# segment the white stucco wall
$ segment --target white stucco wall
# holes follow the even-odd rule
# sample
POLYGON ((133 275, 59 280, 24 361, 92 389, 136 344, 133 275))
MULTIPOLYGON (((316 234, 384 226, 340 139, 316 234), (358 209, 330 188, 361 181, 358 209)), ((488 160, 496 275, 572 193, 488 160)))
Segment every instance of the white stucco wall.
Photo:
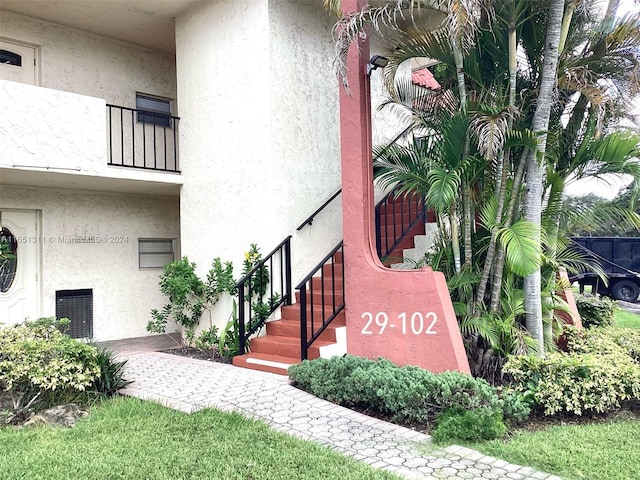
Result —
MULTIPOLYGON (((331 19, 325 14, 319 2, 267 1, 243 0, 234 2, 210 1, 196 6, 176 19, 176 53, 179 101, 181 110, 181 163, 184 180, 181 196, 181 225, 184 253, 197 263, 203 276, 214 257, 233 261, 239 277, 244 252, 251 243, 257 243, 265 254, 288 235, 292 235, 294 285, 342 238, 340 198, 309 227, 297 234, 295 228, 340 187, 337 82, 332 72, 331 19)), ((220 307, 214 315, 226 321, 229 309, 220 307)))
POLYGON ((146 326, 152 308, 161 308, 166 301, 159 292, 158 281, 161 269, 138 269, 138 238, 179 238, 179 202, 177 198, 148 197, 41 188, 3 186, 0 190, 0 210, 33 210, 41 212, 42 240, 38 243, 41 247, 42 297, 42 316, 55 316, 55 294, 57 290, 93 289, 94 315, 94 336, 96 340, 107 340, 147 335, 146 326), (106 237, 107 242, 76 243, 64 240, 80 236, 106 237))
POLYGON ((269 32, 267 2, 252 0, 242 0, 231 2, 209 1, 198 5, 176 19, 176 50, 178 85, 178 98, 181 108, 181 164, 184 180, 181 196, 181 210, 183 241, 183 252, 196 262, 203 273, 215 256, 234 261, 239 271, 243 253, 252 242, 258 243, 265 253, 284 237, 283 222, 270 213, 270 207, 280 194, 274 186, 280 172, 272 154, 270 107, 269 54, 269 32))
POLYGON ((289 0, 270 0, 270 16, 271 96, 272 138, 274 161, 279 163, 279 178, 283 194, 278 197, 277 214, 285 220, 283 232, 292 233, 292 254, 294 285, 304 277, 342 238, 341 197, 337 197, 312 223, 297 233, 296 228, 341 187, 340 164, 338 82, 333 70, 333 43, 331 35, 333 20, 323 9, 321 2, 293 2, 289 0))
POLYGON ((39 46, 40 56, 39 62, 40 86, 106 99, 108 103, 135 108, 135 93, 139 92, 176 99, 175 59, 167 54, 98 36, 36 19, 8 12, 2 10, 1 27, 1 37, 19 42, 24 42, 39 46))

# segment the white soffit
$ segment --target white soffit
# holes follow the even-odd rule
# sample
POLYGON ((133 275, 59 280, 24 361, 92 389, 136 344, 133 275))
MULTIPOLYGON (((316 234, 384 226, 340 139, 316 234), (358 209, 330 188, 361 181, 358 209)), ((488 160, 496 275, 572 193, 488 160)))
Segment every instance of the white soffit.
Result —
MULTIPOLYGON (((175 52, 175 34, 174 19, 188 7, 203 0, 0 0, 0 9, 35 18, 99 35, 151 48, 169 53, 175 52)), ((2 20, 2 14, 0 10, 0 31, 2 20)))

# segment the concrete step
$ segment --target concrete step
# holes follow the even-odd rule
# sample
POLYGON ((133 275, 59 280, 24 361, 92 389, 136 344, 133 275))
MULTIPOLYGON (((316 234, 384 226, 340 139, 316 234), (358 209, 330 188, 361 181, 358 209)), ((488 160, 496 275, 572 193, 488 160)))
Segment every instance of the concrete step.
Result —
MULTIPOLYGON (((267 335, 291 337, 292 338, 300 339, 300 323, 299 319, 296 320, 283 319, 279 320, 271 321, 267 323, 267 335)), ((334 343, 337 341, 336 330, 337 328, 345 326, 332 322, 322 333, 318 339, 321 340, 334 343)), ((313 324, 314 328, 312 331, 310 318, 308 319, 307 326, 307 340, 322 326, 322 322, 320 318, 316 317, 313 324)))
POLYGON ((295 358, 291 357, 287 357, 280 355, 266 354, 251 352, 246 354, 234 357, 232 362, 234 366, 283 375, 288 375, 287 370, 290 366, 295 364, 300 363, 299 356, 295 358))
MULTIPOLYGON (((281 309, 281 319, 288 320, 294 320, 299 322, 300 314, 299 304, 294 304, 289 306, 283 306, 281 309)), ((324 312, 321 305, 314 306, 313 312, 314 322, 322 322, 323 319, 327 319, 333 314, 333 305, 325 305, 324 312)), ((338 314, 334 320, 334 322, 338 322, 339 325, 345 325, 345 315, 344 310, 338 314)), ((307 317, 310 322, 311 314, 311 308, 308 304, 307 309, 307 317)), ((336 305, 337 308, 340 305, 336 305)))
MULTIPOLYGON (((276 335, 265 335, 265 336, 253 338, 250 342, 250 353, 262 353, 300 359, 301 351, 300 339, 298 338, 276 335)), ((324 346, 329 346, 336 342, 322 340, 318 340, 308 349, 308 359, 320 358, 320 348, 324 346)))
MULTIPOLYGON (((314 289, 312 293, 308 288, 306 292, 306 297, 307 305, 313 303, 314 307, 321 305, 323 301, 330 306, 335 302, 335 305, 339 305, 343 302, 344 298, 344 292, 336 292, 334 293, 326 289, 323 296, 321 289, 314 289)), ((296 303, 300 303, 300 291, 296 290, 295 295, 296 303)))

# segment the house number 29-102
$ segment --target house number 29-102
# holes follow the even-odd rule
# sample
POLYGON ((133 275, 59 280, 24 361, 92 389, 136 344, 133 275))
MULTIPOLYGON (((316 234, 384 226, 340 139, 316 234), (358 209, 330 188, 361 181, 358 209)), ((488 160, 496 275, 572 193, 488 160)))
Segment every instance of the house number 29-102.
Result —
POLYGON ((392 329, 400 328, 402 335, 409 333, 416 335, 424 334, 429 335, 434 335, 438 333, 433 329, 437 321, 437 315, 433 312, 428 312, 424 314, 420 312, 415 312, 410 315, 404 312, 400 313, 397 317, 396 322, 390 321, 388 314, 385 312, 379 312, 375 314, 368 312, 364 312, 361 316, 366 322, 361 332, 363 335, 382 334, 387 328, 392 329))

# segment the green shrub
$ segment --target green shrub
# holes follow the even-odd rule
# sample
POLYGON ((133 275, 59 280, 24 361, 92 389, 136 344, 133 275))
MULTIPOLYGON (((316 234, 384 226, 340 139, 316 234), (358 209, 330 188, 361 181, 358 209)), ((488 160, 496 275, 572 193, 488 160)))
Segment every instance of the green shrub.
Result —
POLYGON ((214 325, 208 329, 202 331, 195 341, 195 347, 199 350, 210 354, 212 359, 216 352, 217 352, 218 346, 220 340, 218 334, 218 327, 214 325))
POLYGON ((435 428, 430 432, 435 443, 442 443, 446 441, 459 440, 473 442, 492 440, 501 437, 506 433, 507 429, 502 419, 501 414, 490 409, 481 409, 472 411, 455 408, 445 410, 438 416, 435 428))
POLYGON ((114 352, 104 347, 97 348, 97 355, 96 359, 100 370, 100 373, 91 388, 99 394, 108 397, 115 395, 121 389, 132 383, 124 378, 124 368, 127 362, 125 359, 121 361, 116 358, 114 352))
POLYGON ((0 396, 10 396, 14 405, 14 413, 9 417, 13 419, 25 415, 31 410, 38 408, 47 408, 53 405, 73 401, 93 386, 100 375, 100 368, 96 348, 72 339, 58 330, 55 319, 43 319, 38 322, 0 329, 0 396))
POLYGON ((623 401, 640 398, 640 366, 629 356, 621 350, 617 352, 597 353, 582 353, 576 352, 569 354, 551 353, 545 358, 519 356, 510 357, 505 366, 505 372, 513 376, 512 388, 516 391, 532 397, 536 405, 547 415, 562 413, 581 415, 586 412, 604 413, 620 408, 623 401))
POLYGON ((581 295, 576 295, 575 299, 578 311, 580 315, 582 323, 585 328, 604 326, 610 326, 614 324, 615 320, 615 312, 617 308, 616 302, 606 297, 600 297, 581 295))
POLYGON ((522 423, 528 419, 531 413, 531 401, 527 399, 523 393, 507 390, 500 395, 503 402, 503 416, 506 422, 518 424, 522 423))
POLYGON ((502 414, 502 402, 499 398, 495 389, 485 381, 460 372, 448 372, 437 374, 413 366, 399 367, 384 359, 372 360, 346 355, 347 356, 312 360, 290 367, 289 376, 298 387, 317 396, 342 405, 370 408, 389 416, 395 421, 408 424, 432 422, 442 411, 455 407, 468 410, 485 410, 502 414))
POLYGON ((638 363, 640 363, 640 330, 615 327, 605 327, 603 328, 591 329, 583 331, 581 337, 581 341, 576 338, 568 344, 569 348, 590 353, 601 353, 606 349, 609 351, 619 351, 608 345, 614 344, 638 363))

